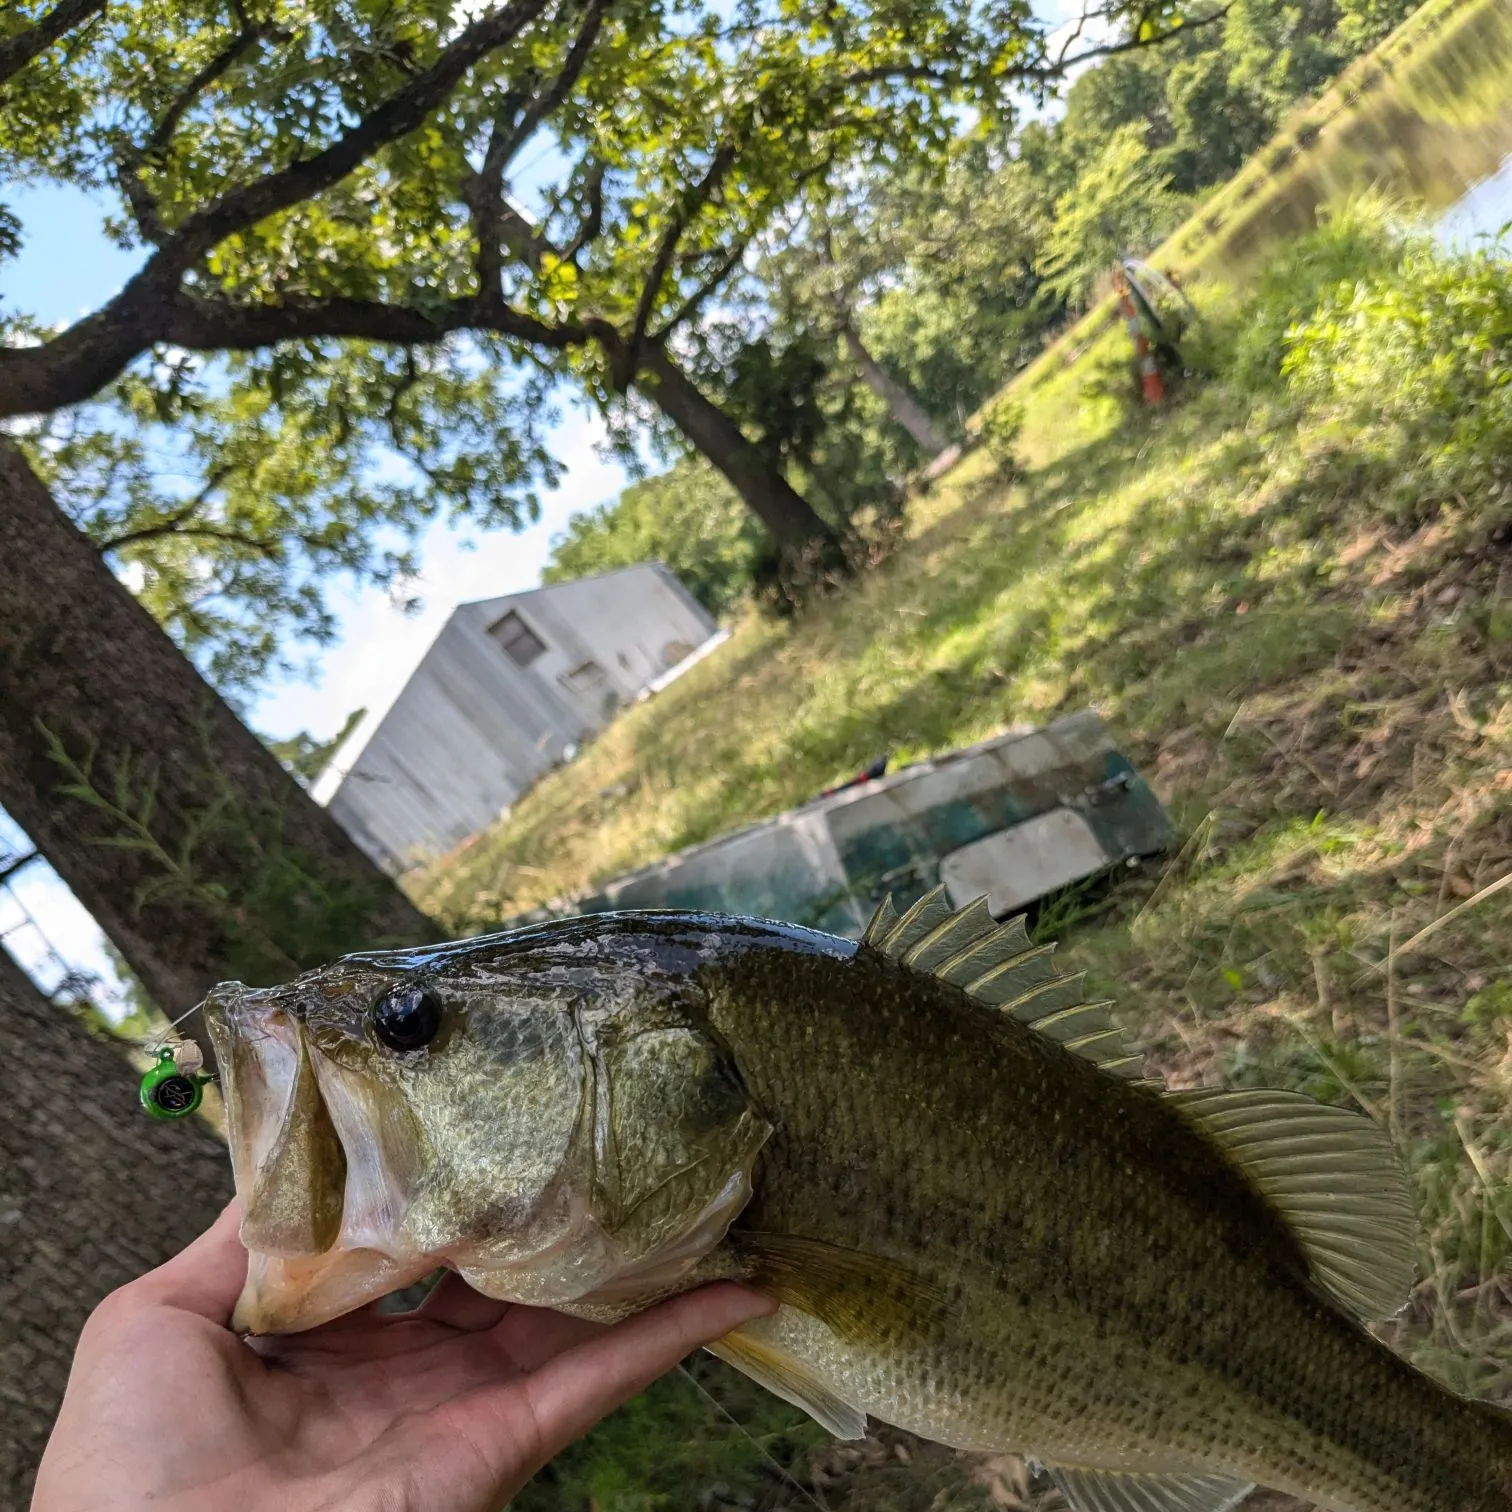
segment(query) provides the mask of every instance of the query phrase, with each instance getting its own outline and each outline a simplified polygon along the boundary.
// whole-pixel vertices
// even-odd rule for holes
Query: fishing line
[[[826,1504],[800,1482],[762,1445],[747,1430],[696,1378],[686,1366],[680,1363],[677,1369],[706,1401],[748,1442],[777,1473],[781,1480],[785,1482],[819,1512],[831,1512]]]
[[[145,1039],[141,1042],[143,1048],[154,1054],[168,1044],[166,1035],[187,1019],[193,1016],[200,1009],[200,1005],[196,1004],[167,1025],[160,1035],[155,1038],[155,1043],[149,1045]]]

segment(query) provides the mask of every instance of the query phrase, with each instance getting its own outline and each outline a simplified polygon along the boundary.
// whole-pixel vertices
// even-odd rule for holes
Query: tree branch
[[[663,343],[672,332],[697,313],[702,306],[716,291],[742,259],[754,237],[754,233],[738,240],[728,254],[717,263],[714,269],[650,338],[653,344]]]
[[[549,114],[567,98],[586,65],[601,28],[609,0],[588,0],[575,38],[556,77],[548,88],[536,95],[498,146],[497,170],[500,175]]]
[[[199,491],[179,508],[153,525],[143,526],[94,542],[96,549],[105,555],[128,546],[174,535],[190,534],[189,523],[233,470],[229,465],[222,465],[212,471]]]
[[[1048,70],[1037,70],[1047,77],[1057,75],[1082,63],[1158,45],[1169,40],[1178,33],[1211,25],[1224,18],[1232,8],[1236,0],[1227,0],[1224,4],[1205,16],[1186,21],[1178,28],[1142,39],[1136,35],[1118,42],[1100,45],[1068,57],[1068,49],[1080,35],[1080,25],[1063,46],[1055,62]]]
[[[184,116],[208,87],[232,68],[240,58],[274,30],[269,24],[252,22],[241,10],[239,29],[219,52],[203,65],[174,97],[146,140],[140,146],[118,153],[117,172],[119,185],[142,235],[152,244],[161,244],[163,230],[157,218],[156,205],[141,178],[141,170],[164,153]]]
[[[685,321],[692,318],[740,263],[746,251],[762,228],[759,224],[750,228],[745,236],[739,238],[729,251],[676,311],[663,322],[660,328],[651,338],[653,344],[661,344]],[[806,169],[791,182],[795,192],[815,177],[828,171],[834,160],[833,154],[824,157]]]
[[[399,416],[399,406],[402,399],[419,381],[418,369],[415,361],[413,347],[406,350],[405,371],[401,380],[394,387],[385,410],[386,422],[390,437],[396,451],[406,456],[404,443],[400,435]]]
[[[175,303],[159,340],[197,351],[254,350],[293,340],[330,339],[360,339],[400,346],[437,344],[450,334],[465,330],[483,331],[560,351],[587,341],[591,333],[585,325],[570,320],[553,325],[486,295],[455,299],[424,309],[349,298],[298,301],[277,305],[239,306],[181,296]]]
[[[502,199],[498,206],[498,222],[501,241],[535,273],[539,274],[545,254],[558,255],[544,235],[513,206]]]
[[[683,234],[694,215],[710,200],[737,159],[737,147],[728,140],[716,150],[702,179],[684,195],[665,232],[650,271],[642,287],[628,344],[628,354],[632,363],[636,360],[657,300]]]
[[[1003,81],[1020,82],[1035,80],[1049,81],[1081,63],[1161,44],[1180,32],[1209,25],[1223,18],[1232,7],[1234,0],[1227,0],[1221,7],[1205,16],[1183,22],[1180,27],[1142,38],[1137,35],[1117,42],[1102,44],[1071,56],[1067,51],[1079,38],[1088,15],[1081,17],[1056,58],[1035,64],[1024,64],[1008,69],[1000,76]],[[957,87],[967,81],[961,69],[900,59],[895,63],[881,64],[845,75],[838,83],[841,90],[883,82],[915,82]]]
[[[149,346],[171,338],[175,310],[183,320],[178,286],[184,272],[224,239],[333,186],[375,152],[417,128],[476,63],[511,40],[541,12],[548,0],[512,0],[466,27],[430,68],[418,74],[321,152],[230,191],[165,235],[162,245],[116,295],[102,307],[41,346],[0,350],[0,417],[44,412],[87,400]],[[410,340],[436,340],[430,320],[414,311],[403,327],[427,332]],[[396,307],[372,306],[390,320],[404,313]]]
[[[13,77],[67,33],[105,10],[108,0],[58,0],[57,4],[32,26],[0,41],[0,85]]]
[[[413,132],[444,101],[469,70],[490,53],[509,43],[545,8],[546,0],[510,0],[501,9],[489,12],[468,26],[431,66],[412,79],[322,151],[226,193],[212,205],[187,217],[160,256],[171,256],[172,264],[181,271],[229,236],[333,187],[381,148]]]
[[[500,290],[502,272],[501,243],[504,239],[505,173],[510,163],[548,115],[567,97],[586,65],[602,24],[608,0],[588,0],[576,35],[551,85],[532,94],[510,90],[494,120],[482,169],[469,182],[464,190],[479,247],[477,269],[480,288],[492,294]]]
[[[502,298],[502,267],[501,244],[503,237],[502,217],[504,208],[503,161],[495,149],[506,129],[505,120],[512,120],[521,106],[523,96],[511,91],[505,98],[491,128],[483,169],[466,179],[462,187],[462,197],[467,205],[475,239],[477,243],[476,272],[480,295]]]
[[[577,256],[601,234],[603,224],[604,208],[603,186],[606,170],[602,161],[595,161],[589,171],[587,182],[588,209],[571,241],[562,251],[561,259],[576,266]]]
[[[285,549],[285,540],[280,537],[257,537],[226,527],[198,523],[175,532],[180,538],[214,540],[222,543],[241,546],[271,560],[278,561],[282,559]],[[300,537],[304,544],[310,545],[308,538]]]
[[[961,83],[958,74],[932,65],[908,62],[878,65],[846,75],[839,81],[841,90],[873,83],[900,81],[905,82],[932,82],[950,87]]]

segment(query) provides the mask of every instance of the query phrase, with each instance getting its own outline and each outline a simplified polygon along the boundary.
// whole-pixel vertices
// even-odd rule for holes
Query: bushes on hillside
[[[1236,321],[1228,322],[1220,364],[1242,385],[1259,391],[1280,386],[1289,332],[1318,308],[1342,283],[1371,278],[1393,267],[1401,256],[1400,234],[1393,228],[1394,208],[1384,201],[1363,196],[1324,216],[1315,232],[1281,244],[1270,256],[1243,299]]]
[[[1512,496],[1512,265],[1501,248],[1459,253],[1439,245],[1386,204],[1361,200],[1326,219],[1315,232],[1279,247],[1245,296],[1209,324],[1203,366],[1242,390],[1306,412],[1312,420],[1331,421],[1337,444],[1329,462],[1316,464],[1339,486],[1366,490],[1373,510],[1409,524],[1427,518],[1445,503],[1503,515]]]
[[[543,578],[548,583],[575,579],[648,560],[661,560],[676,573],[684,585],[713,615],[722,614],[747,592],[768,548],[761,528],[727,482],[701,459],[682,459],[666,473],[634,484],[614,500],[572,518],[563,534],[556,538]]]
[[[1309,316],[1287,331],[1281,372],[1291,390],[1318,405],[1334,406],[1360,452],[1390,465],[1382,474],[1391,480],[1380,505],[1392,513],[1422,516],[1446,501],[1470,501],[1500,492],[1512,473],[1512,265],[1489,251],[1452,255],[1419,238],[1402,241],[1387,268],[1334,285]]]

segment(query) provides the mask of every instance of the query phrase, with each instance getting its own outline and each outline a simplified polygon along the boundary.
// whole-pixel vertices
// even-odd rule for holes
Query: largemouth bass
[[[1076,1512],[1219,1512],[1263,1484],[1341,1512],[1505,1512],[1512,1507],[1512,1416],[1449,1393],[1375,1341],[1363,1323],[1399,1310],[1414,1277],[1414,1208],[1388,1139],[1369,1119],[1283,1091],[1171,1092],[1145,1079],[1110,1018],[1017,922],[999,925],[981,901],[954,914],[937,891],[900,916],[885,904],[860,944],[792,926],[681,911],[598,915],[422,950],[353,955],[277,989],[216,988],[205,1007],[221,1070],[250,1271],[234,1325],[253,1333],[305,1330],[448,1265],[487,1295],[611,1319],[709,1279],[736,1278],[777,1297],[780,1310],[720,1340],[715,1352],[844,1438],[864,1434],[868,1415],[960,1449],[1021,1452],[1049,1470]]]

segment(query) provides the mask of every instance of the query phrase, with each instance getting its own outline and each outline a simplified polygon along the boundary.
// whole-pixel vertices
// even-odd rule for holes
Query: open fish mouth
[[[303,1026],[276,993],[263,994],[232,984],[215,989],[205,1004],[205,1019],[219,1060],[234,1178],[244,1206],[240,1236],[249,1253],[249,1274],[232,1320],[234,1329],[250,1333],[294,1332],[319,1325],[424,1277],[437,1262],[402,1245],[400,1231],[415,1177],[416,1134],[402,1108],[383,1107],[371,1084],[312,1052]]]

